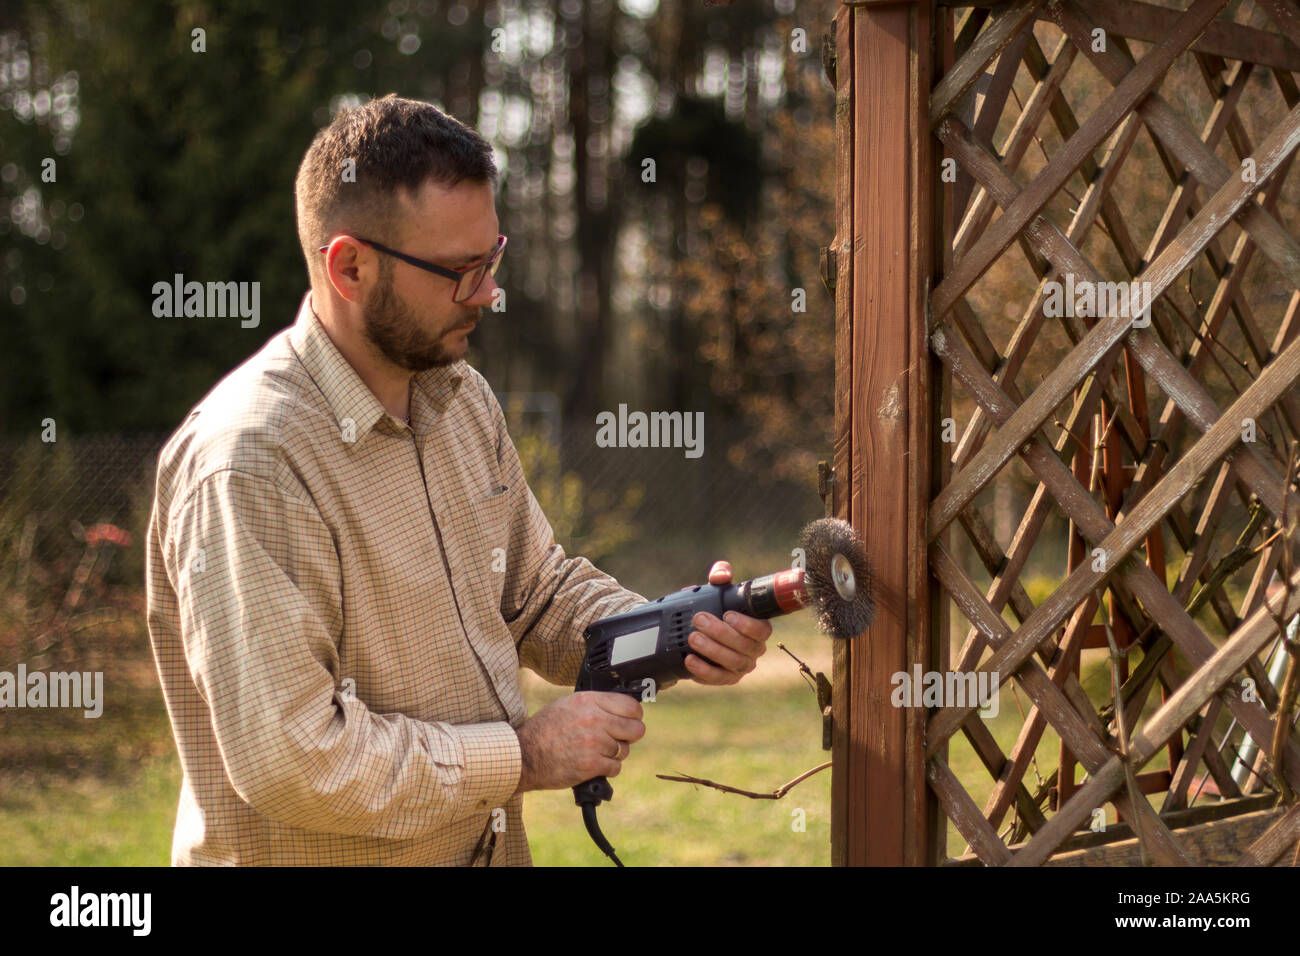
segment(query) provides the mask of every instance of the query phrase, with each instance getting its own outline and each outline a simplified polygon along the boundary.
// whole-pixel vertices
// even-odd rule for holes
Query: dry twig
[[[672,775],[656,774],[658,778],[664,780],[697,784],[729,793],[733,793],[755,799],[770,799],[774,800],[782,798],[796,785],[821,771],[831,767],[832,763],[828,761],[802,773],[770,793],[763,793],[745,790],[709,780],[687,775]]]
[[[658,778],[663,780],[696,784],[754,799],[781,799],[795,786],[812,776],[832,766],[832,762],[828,761],[802,773],[769,793],[754,792],[690,775],[677,774],[673,775],[657,774]],[[823,707],[823,715],[830,706],[830,684],[824,674],[813,672],[810,667],[801,660],[782,643],[778,642],[777,646],[786,653],[798,664],[801,675],[818,697],[819,706]]]

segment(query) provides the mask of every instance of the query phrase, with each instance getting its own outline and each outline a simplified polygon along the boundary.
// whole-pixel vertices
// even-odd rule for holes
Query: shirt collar
[[[389,415],[380,401],[370,390],[331,340],[311,307],[311,293],[306,293],[289,337],[291,345],[306,370],[321,391],[340,428],[345,428],[350,418],[358,438],[382,422],[400,431],[408,426]],[[415,389],[419,390],[438,413],[445,411],[464,380],[464,361],[460,360],[450,365],[429,369],[413,375],[412,404],[414,408]]]
[[[414,385],[412,399],[416,388],[420,390],[439,413],[445,411],[458,391],[465,377],[465,371],[468,367],[467,363],[462,359],[448,365],[435,367],[415,374],[412,379]]]

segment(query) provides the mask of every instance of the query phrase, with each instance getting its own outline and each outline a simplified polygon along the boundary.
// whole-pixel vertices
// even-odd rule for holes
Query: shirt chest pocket
[[[460,555],[459,575],[469,590],[470,602],[476,614],[500,622],[500,606],[506,578],[512,569],[511,524],[519,490],[498,484],[492,493],[471,501],[452,516],[451,525],[456,538],[454,551]]]

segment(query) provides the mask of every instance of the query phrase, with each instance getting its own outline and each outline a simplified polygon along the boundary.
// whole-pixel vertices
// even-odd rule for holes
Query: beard
[[[380,275],[380,282],[372,291],[365,304],[363,312],[363,328],[365,336],[391,363],[411,372],[420,372],[436,367],[447,366],[458,360],[460,356],[450,354],[442,342],[443,336],[451,329],[466,325],[479,317],[480,308],[470,308],[453,324],[435,334],[428,333],[421,325],[412,310],[394,291],[392,279],[392,269]]]

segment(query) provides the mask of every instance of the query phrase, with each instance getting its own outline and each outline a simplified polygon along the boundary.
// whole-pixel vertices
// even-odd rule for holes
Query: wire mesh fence
[[[800,487],[741,472],[727,463],[726,447],[740,436],[738,427],[712,421],[702,455],[689,458],[682,448],[599,447],[595,424],[561,423],[552,402],[501,400],[529,482],[567,552],[584,555],[647,597],[703,580],[712,560],[728,558],[739,578],[786,566],[800,526],[823,513],[813,475]],[[18,660],[73,658],[104,648],[105,634],[144,633],[144,552],[157,457],[167,435],[59,435],[57,441],[0,440],[0,667]]]

